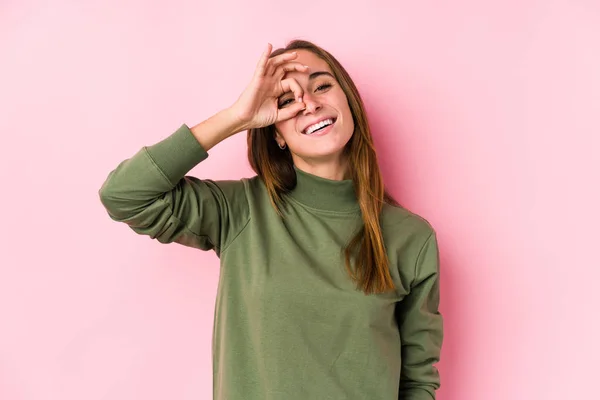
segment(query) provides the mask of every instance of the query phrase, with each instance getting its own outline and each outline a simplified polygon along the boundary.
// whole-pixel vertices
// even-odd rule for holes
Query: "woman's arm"
[[[143,148],[131,158],[124,161],[110,173],[99,192],[101,200],[112,219],[125,223],[138,233],[147,235],[164,243],[175,242],[205,250],[214,249],[220,254],[248,221],[249,213],[243,183],[239,181],[221,181],[201,180],[185,175],[195,166],[208,157],[207,151],[221,141],[243,130],[267,126],[292,117],[306,107],[301,101],[284,109],[279,109],[277,99],[286,91],[293,91],[297,99],[301,99],[302,91],[295,79],[282,79],[287,71],[306,71],[307,67],[292,61],[298,56],[294,52],[268,58],[273,47],[269,44],[259,61],[251,82],[233,105],[191,128],[183,125],[173,134],[155,145]]]
[[[439,361],[443,335],[443,321],[438,309],[440,297],[439,284],[439,253],[435,233],[431,233],[422,247],[416,261],[415,270],[415,278],[409,294],[396,306],[396,315],[399,326],[402,343],[402,367],[399,398],[403,400],[435,400],[435,391],[440,387],[440,379],[438,369],[433,365]]]
[[[243,183],[239,181],[221,181],[201,180],[185,175],[195,166],[209,156],[200,141],[206,141],[210,147],[234,133],[239,125],[230,115],[230,111],[226,110],[189,130],[185,124],[167,138],[151,146],[143,148],[132,157],[120,163],[118,167],[110,173],[99,192],[101,201],[113,220],[125,223],[138,233],[147,235],[163,243],[176,242],[204,250],[214,249],[219,253],[247,222],[249,216]]]

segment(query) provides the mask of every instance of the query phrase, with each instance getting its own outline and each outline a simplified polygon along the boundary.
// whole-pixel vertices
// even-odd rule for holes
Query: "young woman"
[[[435,363],[439,360],[442,337],[442,318],[439,312],[439,268],[436,235],[427,221],[399,206],[385,192],[364,108],[358,92],[347,72],[331,54],[308,41],[295,41],[273,53],[270,44],[260,59],[250,84],[233,105],[191,128],[184,124],[161,142],[144,148],[110,173],[99,194],[111,218],[163,243],[175,242],[203,250],[214,250],[220,258],[221,266],[215,314],[213,344],[214,398],[220,400],[345,400],[432,400],[440,383]],[[185,174],[208,156],[207,151],[226,138],[247,129],[248,157],[256,177],[232,181],[201,180]]]

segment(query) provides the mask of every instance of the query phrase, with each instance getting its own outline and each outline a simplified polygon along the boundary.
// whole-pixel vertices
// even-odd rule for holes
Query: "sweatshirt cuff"
[[[190,128],[184,124],[169,136],[161,141],[151,146],[145,147],[148,153],[158,167],[174,185],[199,163],[207,158],[208,154],[191,132]]]

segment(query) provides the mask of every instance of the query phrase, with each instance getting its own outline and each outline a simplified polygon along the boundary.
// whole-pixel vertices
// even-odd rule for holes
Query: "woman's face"
[[[307,108],[290,119],[275,124],[277,141],[280,145],[287,144],[297,166],[299,158],[311,164],[317,161],[328,161],[339,160],[345,146],[352,136],[354,129],[354,124],[347,98],[343,90],[333,75],[327,63],[309,50],[296,50],[299,56],[293,61],[309,66],[308,72],[291,71],[285,74],[284,79],[294,78],[303,90],[303,101]],[[282,95],[277,102],[280,109],[292,104],[295,100],[292,91]]]

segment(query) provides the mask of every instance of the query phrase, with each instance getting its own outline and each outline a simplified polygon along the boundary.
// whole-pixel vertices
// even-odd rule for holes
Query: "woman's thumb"
[[[294,102],[294,104],[281,110],[280,115],[280,120],[279,122],[289,119],[295,116],[300,112],[306,109],[306,105],[302,102]]]

